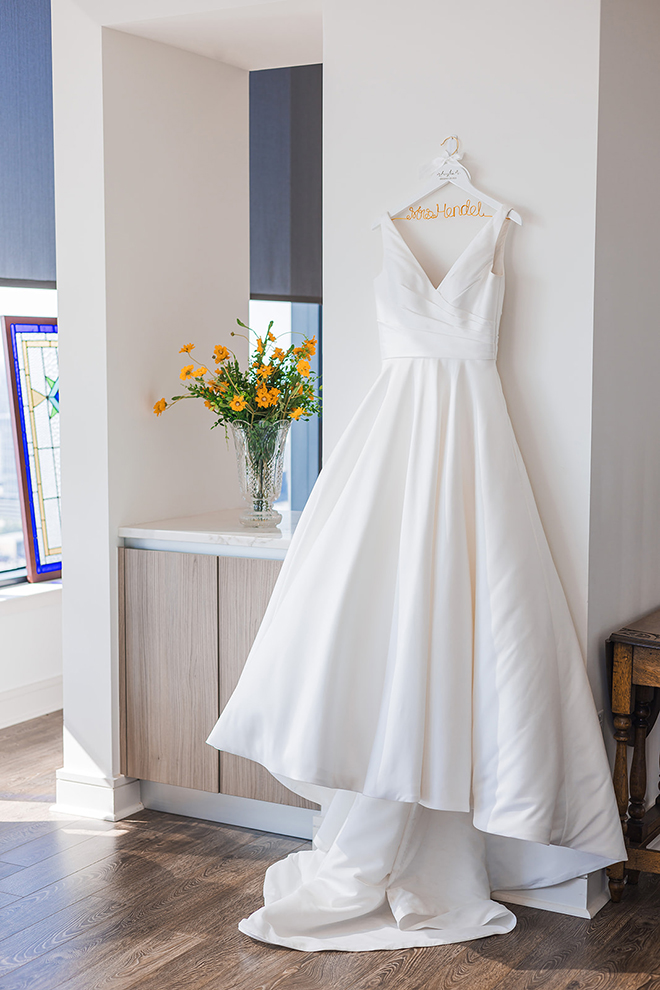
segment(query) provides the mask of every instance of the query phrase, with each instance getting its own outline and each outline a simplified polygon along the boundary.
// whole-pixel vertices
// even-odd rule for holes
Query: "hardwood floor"
[[[297,840],[149,811],[114,824],[53,814],[55,768],[61,764],[61,715],[57,713],[0,731],[0,990],[297,990],[581,990],[660,990],[660,877],[642,875],[638,886],[627,889],[620,905],[609,904],[590,922],[514,906],[520,924],[511,934],[447,947],[357,954],[331,953],[306,954],[256,943],[237,931],[237,921],[260,904],[262,877],[267,865],[305,844]]]

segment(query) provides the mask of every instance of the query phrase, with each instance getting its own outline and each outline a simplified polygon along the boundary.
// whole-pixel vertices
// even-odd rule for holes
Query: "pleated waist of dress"
[[[423,330],[419,329],[414,330],[398,328],[379,322],[378,327],[382,359],[418,357],[422,358],[495,360],[497,356],[497,334],[484,334],[480,339],[460,333],[446,333],[436,329]]]

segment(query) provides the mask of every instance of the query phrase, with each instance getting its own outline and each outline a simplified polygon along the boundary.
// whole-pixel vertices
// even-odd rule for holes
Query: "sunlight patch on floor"
[[[43,821],[68,821],[73,821],[80,817],[51,811],[50,798],[45,802],[41,800],[0,800],[0,822]]]

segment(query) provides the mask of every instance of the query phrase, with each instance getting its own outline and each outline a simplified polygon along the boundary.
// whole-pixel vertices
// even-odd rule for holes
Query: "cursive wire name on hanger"
[[[408,216],[400,217],[393,217],[392,220],[430,220],[440,218],[451,218],[459,216],[474,216],[487,218],[493,216],[490,214],[485,214],[482,210],[482,202],[479,201],[475,204],[468,199],[464,204],[451,207],[445,203],[442,208],[436,202],[436,212],[429,208],[418,207],[417,209],[409,208]]]

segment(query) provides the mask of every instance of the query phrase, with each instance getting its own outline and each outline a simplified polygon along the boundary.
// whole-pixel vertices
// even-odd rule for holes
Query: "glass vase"
[[[291,420],[268,421],[262,420],[251,424],[244,421],[230,422],[236,452],[240,491],[248,507],[238,516],[242,525],[249,528],[271,528],[281,521],[282,515],[271,507],[281,493],[285,445]]]

